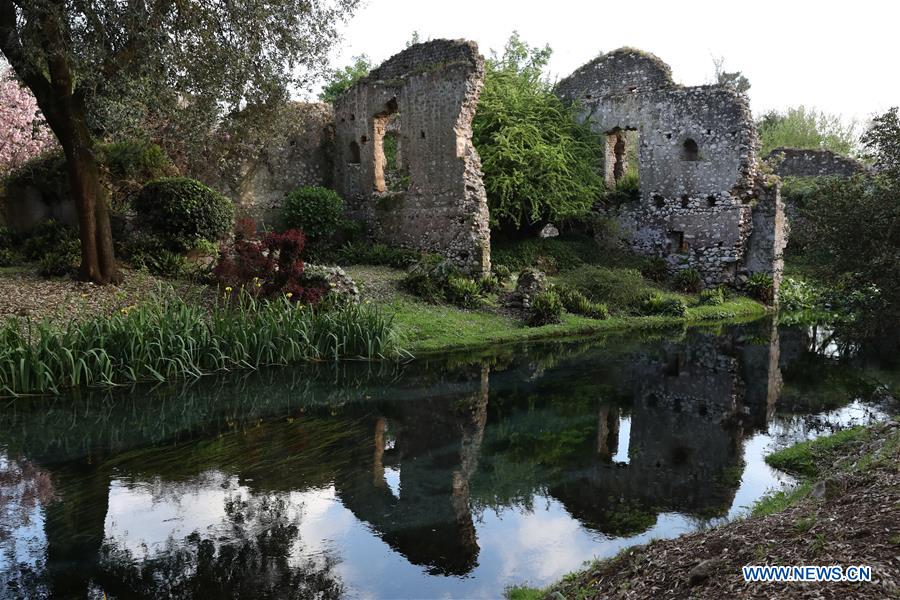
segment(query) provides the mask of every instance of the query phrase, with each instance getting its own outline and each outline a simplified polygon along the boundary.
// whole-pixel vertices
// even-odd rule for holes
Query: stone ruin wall
[[[346,201],[349,216],[365,221],[376,239],[395,245],[443,254],[471,273],[482,274],[490,271],[489,218],[480,160],[471,139],[471,126],[484,76],[484,61],[473,41],[437,40],[412,46],[391,58],[343,94],[335,103],[335,139],[334,186]]]
[[[332,106],[324,103],[290,102],[280,109],[269,128],[258,133],[260,139],[248,141],[245,147],[223,147],[219,158],[201,178],[208,184],[230,197],[235,203],[238,216],[247,216],[253,219],[261,230],[277,228],[281,225],[280,209],[289,193],[303,186],[332,186],[332,161],[334,134],[334,120]]]
[[[802,149],[781,147],[774,150],[767,155],[766,160],[774,159],[779,161],[774,172],[781,177],[813,177],[832,176],[849,177],[866,172],[866,168],[863,163],[855,159],[838,154],[830,150],[822,149]]]
[[[766,271],[779,281],[783,233],[777,231],[783,219],[779,190],[763,182],[757,168],[758,141],[747,99],[723,86],[682,87],[673,82],[669,66],[653,55],[627,48],[608,53],[583,66],[557,85],[557,93],[564,101],[577,103],[580,118],[609,140],[619,136],[637,136],[637,157],[640,185],[640,201],[621,204],[616,215],[632,249],[646,255],[664,257],[672,271],[688,268],[697,268],[708,285],[727,284],[740,286],[753,271]],[[609,162],[621,160],[614,152],[614,144],[608,142],[605,172],[610,175]]]

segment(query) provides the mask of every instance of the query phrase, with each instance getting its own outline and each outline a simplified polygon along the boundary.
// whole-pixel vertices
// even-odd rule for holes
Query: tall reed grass
[[[210,372],[270,365],[285,365],[302,361],[338,360],[348,358],[372,359],[398,356],[404,353],[397,346],[391,317],[370,306],[349,304],[311,307],[294,304],[287,299],[259,300],[243,290],[232,298],[210,309],[186,302],[174,295],[159,293],[152,300],[111,316],[72,321],[60,327],[45,321],[35,323],[11,319],[0,325],[0,395],[57,394],[67,388],[79,386],[105,386],[142,381],[197,377]]]

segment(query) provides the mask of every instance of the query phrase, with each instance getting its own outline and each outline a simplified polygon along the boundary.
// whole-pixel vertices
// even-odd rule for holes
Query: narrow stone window
[[[376,192],[400,191],[409,187],[408,177],[403,168],[403,151],[400,115],[397,111],[398,103],[396,99],[391,99],[385,106],[383,111],[375,116],[373,121],[374,145],[374,188]]]
[[[715,195],[708,195],[706,199],[709,207],[713,207],[717,204],[717,200]]]
[[[606,145],[604,161],[604,177],[607,187],[614,188],[628,173],[633,177],[638,177],[638,131],[631,129],[624,130],[617,127],[606,134]]]
[[[690,138],[689,138],[684,141],[682,151],[682,159],[686,161],[699,161],[699,150],[697,142]]]
[[[672,253],[687,254],[689,250],[689,246],[685,239],[684,232],[680,231],[670,231],[668,235],[669,245],[669,252]]]
[[[662,195],[656,194],[653,197],[653,199],[654,203],[657,208],[663,208],[665,205],[665,199]]]
[[[354,140],[349,143],[349,150],[350,154],[348,163],[353,164],[359,164],[361,161],[361,156],[360,147],[358,143]]]
[[[688,208],[690,203],[690,197],[686,194],[685,194],[681,196],[681,207],[684,208]]]

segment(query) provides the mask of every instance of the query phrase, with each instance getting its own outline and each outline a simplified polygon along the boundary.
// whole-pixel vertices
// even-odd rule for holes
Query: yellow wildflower
[[[286,295],[286,296],[288,299],[292,298],[293,294],[292,292],[288,292]]]
[[[233,290],[234,289],[230,286],[227,286],[225,289],[226,293],[231,293]]]

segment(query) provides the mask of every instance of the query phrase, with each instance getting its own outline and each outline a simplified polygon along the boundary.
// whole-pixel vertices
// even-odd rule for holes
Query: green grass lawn
[[[636,317],[612,317],[603,321],[570,314],[563,314],[562,323],[530,328],[517,319],[484,310],[463,310],[452,306],[431,304],[408,297],[399,297],[384,306],[394,317],[394,323],[401,339],[400,345],[414,355],[442,351],[551,337],[572,336],[627,328],[646,329],[669,327],[685,323],[692,324],[735,319],[746,320],[758,318],[766,314],[766,308],[754,300],[743,297],[733,298],[718,306],[689,306],[686,318],[662,316]]]

